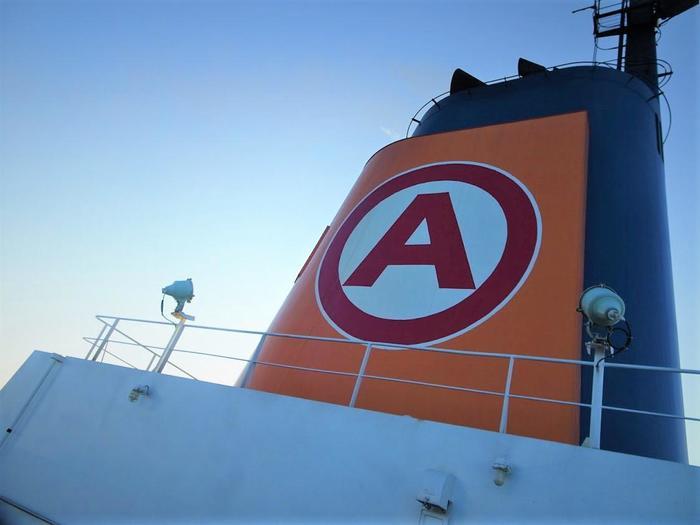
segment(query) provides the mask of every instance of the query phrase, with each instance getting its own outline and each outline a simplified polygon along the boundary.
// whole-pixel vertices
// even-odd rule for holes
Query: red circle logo
[[[316,280],[316,297],[324,316],[338,330],[353,339],[410,345],[440,342],[470,330],[490,318],[510,300],[528,277],[538,254],[541,236],[541,220],[536,202],[525,186],[513,176],[493,166],[468,162],[450,162],[422,166],[397,175],[377,187],[354,208],[334,235],[321,261]]]

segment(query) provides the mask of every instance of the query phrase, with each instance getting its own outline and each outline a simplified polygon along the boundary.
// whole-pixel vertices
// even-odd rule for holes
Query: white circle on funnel
[[[499,263],[505,247],[508,230],[506,217],[497,200],[482,188],[463,182],[447,180],[427,182],[409,187],[395,193],[380,202],[364,216],[349,236],[340,256],[339,269],[340,282],[344,283],[418,195],[438,193],[448,193],[454,210],[469,265],[477,288],[486,281]],[[472,289],[439,288],[435,267],[430,265],[388,265],[372,286],[342,286],[343,292],[354,305],[366,313],[380,318],[402,320],[420,318],[446,310],[462,301],[473,293]],[[430,236],[425,219],[407,240],[406,244],[431,244]]]

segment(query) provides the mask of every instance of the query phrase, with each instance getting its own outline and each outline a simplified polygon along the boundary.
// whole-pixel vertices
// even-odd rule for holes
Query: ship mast
[[[613,6],[602,6],[600,0],[596,0],[593,7],[594,33],[596,41],[601,38],[617,37],[617,68],[625,71],[642,79],[654,89],[658,89],[660,77],[671,75],[670,70],[659,74],[657,68],[658,62],[656,52],[656,33],[658,27],[674,17],[697,5],[699,0],[625,0]]]

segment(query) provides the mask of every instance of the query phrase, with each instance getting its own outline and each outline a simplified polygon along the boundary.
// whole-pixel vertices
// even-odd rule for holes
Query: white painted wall
[[[419,523],[420,505],[414,500],[426,469],[443,469],[457,477],[449,523],[518,523],[550,521],[574,523],[700,523],[700,469],[679,464],[513,436],[194,381],[68,358],[55,365],[25,413],[0,446],[0,494],[62,524],[171,523],[351,523]],[[12,424],[35,386],[53,362],[50,355],[36,351],[0,393],[0,423],[3,430]],[[504,455],[514,470],[502,488],[494,486],[491,464]],[[151,395],[132,403],[127,399],[132,386],[150,384]]]

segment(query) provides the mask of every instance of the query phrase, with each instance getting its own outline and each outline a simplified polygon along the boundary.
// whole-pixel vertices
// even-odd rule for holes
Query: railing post
[[[356,380],[349,404],[350,407],[354,407],[356,403],[362,381],[364,376],[371,352],[372,344],[368,343],[366,346],[364,354]]]
[[[509,401],[511,386],[514,363],[514,357],[510,355],[509,359],[506,382],[504,391],[501,418],[499,428],[499,432],[506,433],[508,420],[509,408]]]
[[[258,361],[261,352],[265,341],[267,337],[267,334],[263,334],[260,339],[250,359],[246,365],[244,369],[240,375],[238,380],[234,386],[243,388],[247,388],[253,372],[256,366],[256,361]]]
[[[116,327],[119,322],[120,318],[116,318],[110,326],[108,331],[92,358],[92,361],[96,361],[99,356],[105,349],[108,342]]]
[[[92,352],[100,341],[104,332],[107,328],[107,324],[101,323],[102,327],[97,337],[93,342],[90,348],[85,357],[86,360],[90,359],[90,356]]]
[[[603,394],[604,378],[605,362],[603,358],[605,357],[605,352],[604,348],[595,348],[593,360],[592,388],[590,418],[589,437],[589,446],[592,448],[600,448],[600,439],[602,414]]]
[[[185,327],[185,319],[181,318],[179,322],[176,326],[172,335],[153,371],[157,373],[161,373],[167,364],[171,354],[175,347]]]
[[[154,361],[157,356],[157,354],[153,353],[151,358],[148,364],[145,369],[147,371],[149,371]]]

